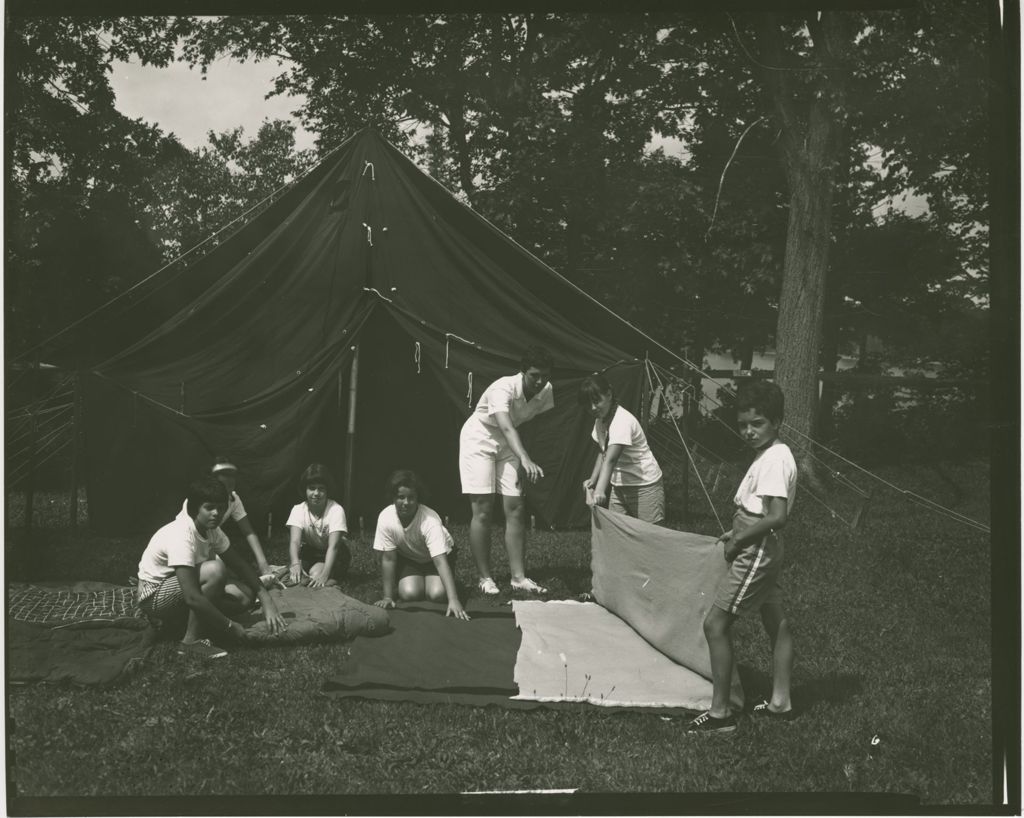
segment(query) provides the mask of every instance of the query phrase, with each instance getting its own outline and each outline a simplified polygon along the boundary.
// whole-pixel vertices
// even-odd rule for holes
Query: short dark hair
[[[396,499],[399,488],[408,488],[414,490],[418,498],[421,502],[426,492],[425,485],[419,477],[414,471],[407,469],[400,469],[393,472],[389,477],[386,484],[386,489],[387,499],[390,503]]]
[[[588,376],[581,381],[578,393],[578,400],[581,406],[589,406],[590,402],[607,394],[611,395],[614,401],[614,391],[607,378],[599,374]]]
[[[543,347],[535,345],[529,347],[522,356],[520,364],[520,371],[525,372],[532,367],[550,371],[553,367],[553,362],[550,353]]]
[[[197,515],[203,503],[213,503],[226,506],[229,501],[228,489],[220,481],[211,475],[209,475],[191,482],[187,494],[186,509],[188,516],[194,519]]]
[[[325,485],[329,494],[334,490],[334,481],[333,476],[328,468],[324,465],[320,463],[312,463],[304,470],[299,479],[299,487],[300,493],[304,494],[309,485],[317,483]]]
[[[781,423],[784,413],[784,396],[782,391],[775,383],[762,379],[755,379],[745,383],[739,387],[736,394],[735,407],[737,413],[753,409],[775,424]]]

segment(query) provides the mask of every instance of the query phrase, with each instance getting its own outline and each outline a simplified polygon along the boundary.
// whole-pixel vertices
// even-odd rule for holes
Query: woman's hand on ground
[[[391,609],[396,607],[395,602],[389,597],[385,597],[373,603],[376,606],[385,609]]]
[[[290,568],[290,579],[292,584],[296,585],[300,584],[304,573],[301,564],[293,564]]]
[[[288,624],[280,613],[271,599],[267,596],[263,600],[262,608],[265,621],[271,634],[277,634],[287,630]]]
[[[470,621],[470,617],[458,601],[453,600],[449,601],[445,617],[450,616],[466,621]]]
[[[325,587],[329,576],[323,566],[318,571],[315,567],[309,574],[310,578],[309,587],[314,588],[320,588]]]

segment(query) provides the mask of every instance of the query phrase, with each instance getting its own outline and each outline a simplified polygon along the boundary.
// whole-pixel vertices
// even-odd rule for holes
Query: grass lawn
[[[140,672],[110,688],[92,689],[56,686],[8,687],[9,796],[121,796],[407,794],[499,790],[578,788],[583,793],[900,793],[929,804],[990,804],[992,800],[992,729],[989,537],[887,493],[877,496],[854,532],[811,503],[798,504],[787,530],[787,565],[783,581],[796,641],[794,700],[803,715],[793,723],[759,724],[746,717],[733,737],[686,737],[682,719],[649,714],[425,706],[322,697],[319,688],[346,662],[346,645],[241,651],[206,665],[176,656],[172,643],[159,643]],[[59,500],[38,495],[37,509],[54,501],[53,527],[39,526],[27,545],[22,532],[11,528],[6,539],[10,579],[26,578],[16,556],[31,548],[34,579],[123,581],[134,572],[145,540],[68,536]],[[529,545],[530,573],[560,597],[589,588],[589,532],[534,532]],[[988,466],[978,463],[944,467],[960,489],[958,493],[924,469],[890,470],[884,476],[982,522],[988,522]],[[748,701],[768,691],[769,650],[758,622],[741,620],[736,629],[736,647]],[[368,534],[355,538],[352,576],[342,590],[366,602],[379,598],[379,578]],[[469,587],[472,580],[466,529],[452,531],[467,558],[459,561],[459,579]],[[270,544],[271,562],[286,562],[284,534]],[[496,577],[508,578],[503,549],[495,536]],[[620,798],[612,811],[633,811]]]

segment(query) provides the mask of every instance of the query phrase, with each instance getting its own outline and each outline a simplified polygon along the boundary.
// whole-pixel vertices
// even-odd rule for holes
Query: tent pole
[[[344,477],[344,506],[347,512],[351,514],[352,506],[352,490],[354,466],[355,429],[358,383],[359,351],[359,344],[353,347],[353,354],[349,382],[349,403],[347,433],[347,442]]]
[[[40,361],[37,354],[34,362],[33,391],[33,401],[30,413],[30,437],[28,459],[27,479],[25,491],[24,524],[26,532],[31,532],[34,512],[35,474],[37,460],[38,430],[38,412],[42,404],[40,397],[43,388]]]
[[[69,513],[69,522],[72,533],[77,529],[78,523],[79,462],[79,448],[81,417],[80,373],[76,373],[74,377],[72,430],[72,450],[70,504]]]
[[[687,440],[691,438],[691,412],[693,408],[690,391],[693,384],[692,372],[687,372],[683,380],[681,429],[685,447]],[[696,462],[688,456],[682,472],[681,501],[680,516],[683,523],[688,526],[691,524],[690,515],[690,467],[697,469]],[[688,347],[686,353],[688,358],[691,351]],[[701,387],[698,381],[697,388]]]

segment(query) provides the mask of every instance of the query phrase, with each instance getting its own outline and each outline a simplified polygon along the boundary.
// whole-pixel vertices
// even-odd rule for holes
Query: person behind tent
[[[644,431],[636,417],[618,403],[611,385],[603,375],[593,375],[583,379],[579,389],[579,401],[595,418],[592,436],[599,448],[591,475],[584,483],[584,490],[593,493],[593,504],[658,525],[665,519],[665,503],[662,471],[649,446]]]
[[[540,594],[546,590],[525,575],[526,512],[523,494],[523,476],[532,483],[544,476],[543,469],[527,454],[516,428],[554,406],[553,390],[550,380],[552,362],[550,354],[542,347],[532,346],[522,356],[519,374],[499,378],[487,387],[479,399],[474,411],[465,422],[460,433],[459,466],[463,493],[469,495],[472,509],[470,544],[480,577],[479,588],[487,595],[499,594],[499,590],[490,573],[491,527],[494,494],[501,494],[506,522],[505,539],[511,574],[511,588]]]
[[[328,497],[335,484],[330,472],[323,464],[313,463],[304,470],[299,481],[305,500],[293,507],[286,522],[289,532],[290,578],[293,584],[299,584],[305,575],[309,577],[309,587],[318,588],[340,582],[344,577],[351,562],[351,554],[347,542],[347,521],[345,512],[341,505]]]
[[[373,549],[381,552],[381,566],[383,597],[374,604],[385,609],[395,607],[397,579],[397,598],[402,601],[428,600],[448,603],[446,615],[465,620],[470,620],[459,599],[453,572],[455,553],[452,537],[435,511],[420,502],[425,493],[419,477],[411,470],[397,470],[388,478],[387,495],[391,502],[378,515]]]
[[[739,433],[756,454],[736,493],[732,528],[719,538],[730,569],[719,585],[713,604],[704,621],[704,632],[708,641],[713,684],[712,708],[692,720],[687,732],[730,732],[736,729],[736,719],[728,706],[734,659],[731,629],[738,616],[759,612],[773,652],[772,696],[752,709],[757,717],[787,720],[793,716],[790,683],[794,654],[792,634],[783,610],[781,589],[778,582],[783,556],[783,544],[779,530],[785,525],[796,494],[797,467],[789,447],[777,438],[783,416],[784,396],[777,385],[758,379],[737,390],[736,405]]]
[[[229,499],[227,510],[222,517],[221,528],[231,519],[245,538],[255,560],[258,574],[265,577],[271,574],[271,569],[265,555],[259,538],[253,528],[241,499],[235,490],[238,472],[237,468],[227,457],[217,456],[211,469],[212,475],[220,481],[228,491]],[[247,610],[252,607],[255,597],[229,568],[224,592],[237,602],[240,610]],[[187,499],[183,504],[178,516],[188,516]]]
[[[212,475],[190,484],[186,501],[186,515],[177,517],[154,533],[142,555],[138,569],[138,595],[140,608],[149,616],[166,623],[174,621],[178,615],[188,611],[184,635],[178,647],[178,653],[206,658],[221,658],[228,652],[213,642],[245,638],[244,628],[224,611],[235,608],[237,603],[224,593],[229,568],[261,603],[263,616],[272,634],[288,628],[270,595],[262,585],[255,570],[240,553],[230,547],[230,542],[219,526],[228,507],[229,497],[227,488]]]

